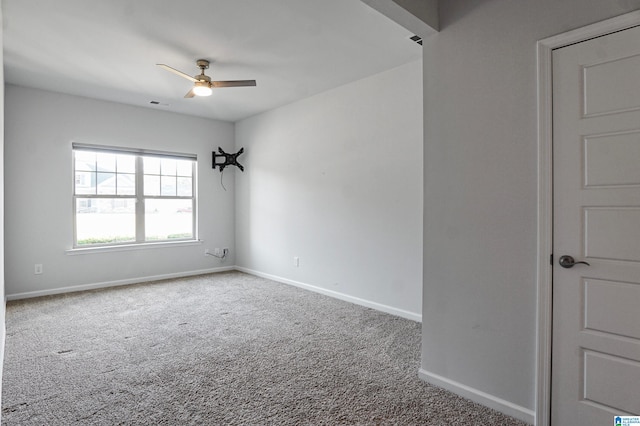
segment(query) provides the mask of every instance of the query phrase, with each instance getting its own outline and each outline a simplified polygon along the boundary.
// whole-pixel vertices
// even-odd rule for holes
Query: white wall
[[[440,2],[441,32],[424,40],[425,147],[424,154],[424,289],[422,375],[428,378],[440,377],[460,391],[467,387],[513,404],[526,416],[532,414],[535,402],[536,306],[536,279],[537,139],[536,116],[536,41],[575,28],[639,8],[639,0],[549,0],[527,1],[497,0],[450,0]]]
[[[420,318],[422,243],[422,94],[421,65],[418,61],[236,123],[236,146],[246,148],[245,173],[236,173],[236,222],[237,266],[297,285],[314,286],[316,290],[354,301],[416,319]],[[300,258],[299,268],[293,265],[293,256]]]
[[[6,292],[8,296],[54,292],[61,288],[99,284],[118,284],[159,276],[180,275],[234,264],[234,170],[225,171],[226,193],[220,185],[220,172],[211,168],[211,152],[219,146],[233,151],[234,131],[232,123],[203,119],[154,110],[8,85],[6,91],[5,181],[6,208],[5,224]],[[64,252],[72,246],[72,159],[71,144],[74,140],[78,142],[192,153],[198,155],[198,175],[199,237],[204,241],[202,245],[78,255],[71,256]],[[229,247],[232,255],[224,263],[213,257],[204,257],[204,248]],[[35,263],[43,264],[44,274],[34,275]]]

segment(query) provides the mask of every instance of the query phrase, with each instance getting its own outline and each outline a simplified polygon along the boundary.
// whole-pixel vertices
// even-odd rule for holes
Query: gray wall
[[[420,319],[422,279],[422,95],[421,62],[417,61],[236,123],[236,145],[246,147],[246,172],[236,174],[237,265],[246,270],[414,319]],[[299,268],[293,265],[293,256],[300,258]]]
[[[5,236],[6,292],[8,296],[45,294],[87,286],[120,284],[158,277],[180,275],[199,271],[204,272],[234,264],[234,170],[225,171],[225,192],[220,185],[220,172],[211,168],[211,152],[219,146],[233,151],[234,135],[233,124],[148,109],[7,85],[6,90],[6,131],[5,158],[6,232]],[[199,236],[204,242],[196,245],[77,255],[67,255],[66,250],[72,247],[72,158],[71,145],[72,141],[117,146],[125,146],[198,154],[198,170]],[[204,254],[204,248],[229,247],[232,254],[225,263]],[[43,264],[44,274],[34,275],[35,263]]]
[[[424,260],[422,373],[439,376],[455,385],[465,386],[517,405],[527,414],[535,404],[537,206],[536,41],[563,32],[640,8],[640,0],[549,0],[527,1],[499,0],[449,0],[440,2],[440,33],[425,39],[424,50],[425,143],[424,156]]]
[[[4,241],[4,183],[4,124],[5,120],[4,113],[4,103],[5,94],[3,56],[2,50],[0,50],[0,242]],[[4,353],[6,331],[5,324],[5,313],[6,309],[5,296],[5,266],[4,255],[5,253],[4,244],[0,244],[0,378],[2,377]],[[2,18],[2,7],[0,3],[0,49],[3,45]],[[0,397],[2,394],[2,381],[0,380]]]

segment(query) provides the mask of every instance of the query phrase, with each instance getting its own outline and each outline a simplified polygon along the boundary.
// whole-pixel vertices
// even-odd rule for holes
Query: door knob
[[[583,264],[589,266],[590,266],[590,264],[584,261],[580,261],[576,262],[574,258],[572,256],[568,255],[564,255],[559,258],[559,264],[564,268],[571,268],[576,265],[579,264]]]

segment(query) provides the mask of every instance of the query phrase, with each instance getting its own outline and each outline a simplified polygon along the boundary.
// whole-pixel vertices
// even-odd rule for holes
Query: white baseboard
[[[422,318],[421,314],[411,312],[390,306],[377,303],[331,290],[273,275],[257,271],[242,267],[235,267],[236,270],[263,278],[301,288],[345,301],[377,310],[414,321],[418,322],[422,322]]]
[[[420,369],[419,372],[419,377],[423,380],[429,383],[447,390],[475,402],[531,424],[535,424],[535,413],[534,411],[502,399],[495,396],[457,382],[436,374]]]
[[[38,297],[66,293],[104,288],[127,285],[160,280],[171,279],[234,270],[236,268],[232,266],[221,267],[192,271],[166,274],[142,277],[89,284],[74,286],[62,287],[51,289],[10,294],[5,297],[7,301]]]

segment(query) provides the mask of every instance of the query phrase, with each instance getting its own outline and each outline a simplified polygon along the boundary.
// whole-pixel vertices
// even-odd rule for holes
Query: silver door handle
[[[571,268],[576,265],[579,264],[583,264],[589,266],[590,266],[590,264],[584,261],[580,261],[576,262],[574,258],[572,256],[568,255],[564,255],[559,258],[559,264],[564,268]]]

